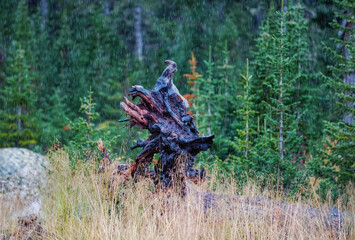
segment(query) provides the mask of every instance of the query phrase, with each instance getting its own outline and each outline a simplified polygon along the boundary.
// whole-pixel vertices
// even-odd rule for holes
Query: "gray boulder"
[[[0,150],[0,200],[4,203],[12,204],[19,203],[13,213],[14,217],[32,214],[40,214],[41,208],[41,188],[45,187],[46,179],[46,175],[47,161],[44,156],[23,148],[4,148]]]

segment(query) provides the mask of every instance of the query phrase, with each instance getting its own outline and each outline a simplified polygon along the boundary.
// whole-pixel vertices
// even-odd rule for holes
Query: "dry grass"
[[[25,210],[28,205],[28,201],[19,196],[22,193],[18,192],[11,192],[10,195],[4,195],[0,194],[0,240],[7,239],[12,233],[16,232],[18,219],[18,216],[23,214],[24,209]]]
[[[7,234],[15,231],[16,224],[16,220],[17,219],[12,216],[14,212],[22,206],[21,202],[17,201],[10,201],[12,202],[5,201],[5,199],[0,196],[0,239],[2,239],[1,236],[3,234]]]
[[[195,239],[354,239],[354,198],[347,206],[347,213],[342,222],[342,227],[337,229],[331,228],[326,206],[320,204],[315,198],[306,202],[300,200],[296,203],[282,204],[272,191],[265,191],[261,192],[255,184],[250,184],[243,189],[243,197],[226,197],[236,195],[241,192],[232,181],[223,184],[217,181],[216,174],[212,173],[210,181],[199,186],[191,184],[188,196],[182,199],[173,193],[155,192],[151,183],[143,180],[134,186],[117,187],[115,194],[116,198],[111,199],[104,184],[107,179],[102,175],[98,175],[94,166],[87,164],[73,174],[70,169],[68,155],[64,152],[59,151],[51,156],[53,172],[50,176],[49,185],[43,200],[44,215],[43,226],[46,231],[45,238],[50,239]],[[214,192],[212,207],[204,208],[203,192]],[[316,214],[310,215],[308,205],[316,206]],[[0,221],[4,221],[1,213]]]

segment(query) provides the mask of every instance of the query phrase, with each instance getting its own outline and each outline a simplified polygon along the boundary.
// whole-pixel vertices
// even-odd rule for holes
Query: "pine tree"
[[[301,142],[300,136],[297,132],[299,125],[301,110],[297,108],[298,104],[297,100],[297,79],[301,76],[298,68],[293,66],[300,64],[298,56],[301,56],[294,45],[294,30],[290,25],[290,17],[292,13],[284,11],[283,5],[280,12],[271,12],[269,17],[264,25],[261,29],[261,33],[258,39],[258,47],[255,53],[255,68],[256,78],[252,85],[252,94],[255,95],[254,103],[256,106],[257,116],[264,125],[263,131],[260,130],[258,136],[255,140],[255,157],[254,162],[258,163],[257,166],[259,171],[276,176],[276,185],[290,187],[292,182],[299,176],[304,176],[302,171],[299,170],[296,163],[300,163],[301,159],[299,155]],[[303,24],[292,19],[292,24],[296,25]],[[265,168],[260,170],[259,164]]]
[[[229,145],[224,143],[227,140],[232,140],[235,134],[230,128],[235,128],[238,123],[237,119],[234,114],[234,110],[237,108],[239,101],[237,97],[238,93],[238,83],[235,79],[235,68],[230,62],[227,42],[225,42],[223,53],[223,58],[217,65],[212,59],[212,46],[210,49],[209,60],[204,62],[207,68],[207,73],[201,78],[199,87],[201,103],[200,105],[201,109],[200,111],[201,115],[200,119],[201,131],[208,134],[217,133],[221,133],[216,135],[214,142],[214,146],[212,149],[219,157],[228,156],[231,149]]]
[[[42,149],[51,145],[55,142],[59,142],[64,145],[68,144],[69,140],[68,139],[69,134],[68,133],[69,127],[63,119],[66,119],[67,107],[66,100],[66,96],[59,87],[55,87],[57,88],[52,89],[52,94],[46,98],[46,102],[42,106],[45,112],[42,117],[42,125],[41,123],[42,130],[41,135],[41,139]]]
[[[5,81],[0,91],[1,93],[0,97],[2,105],[0,112],[1,119],[0,128],[1,147],[12,146],[32,146],[37,142],[39,131],[38,127],[39,111],[35,111],[36,96],[35,79],[36,75],[33,66],[29,61],[32,55],[33,43],[32,39],[34,33],[32,24],[28,16],[28,11],[27,2],[23,0],[19,2],[16,12],[16,21],[14,27],[14,39],[9,49],[10,53],[7,62],[7,66],[4,73]]]
[[[335,65],[328,67],[332,74],[328,77],[324,75],[327,85],[331,89],[331,93],[335,96],[337,107],[335,113],[343,118],[333,122],[326,122],[325,135],[327,139],[327,145],[320,159],[316,159],[320,162],[313,162],[314,166],[319,166],[324,171],[318,171],[318,176],[325,179],[324,185],[328,182],[333,184],[333,190],[340,192],[343,188],[334,187],[335,182],[339,186],[343,187],[355,180],[355,167],[354,163],[355,155],[355,123],[354,119],[355,87],[355,63],[354,59],[355,53],[355,42],[353,37],[355,33],[354,20],[355,5],[350,0],[336,1],[342,12],[337,14],[340,19],[342,19],[340,24],[334,20],[332,26],[339,31],[339,38],[333,39],[337,45],[337,49],[325,48],[334,59]],[[322,186],[327,189],[330,186]]]
[[[296,112],[296,118],[298,122],[296,126],[297,130],[297,135],[301,140],[301,145],[297,154],[300,164],[303,165],[306,159],[306,155],[312,153],[312,142],[316,141],[320,136],[323,126],[321,113],[319,110],[321,104],[320,91],[320,87],[318,86],[316,74],[312,74],[309,43],[307,37],[309,30],[309,24],[305,17],[305,8],[299,3],[298,3],[288,7],[286,26],[287,31],[288,31],[289,51],[288,55],[292,58],[292,62],[289,68],[294,77],[291,84],[290,95],[293,102],[292,112]]]
[[[232,124],[231,122],[233,118],[233,108],[236,102],[234,101],[233,94],[237,92],[237,87],[232,76],[233,76],[233,70],[234,66],[231,65],[229,57],[228,43],[229,42],[225,41],[225,45],[222,52],[223,56],[223,62],[216,67],[220,72],[220,77],[218,87],[218,101],[221,105],[216,113],[218,117],[218,122],[220,122],[220,128],[221,132],[223,132],[225,136],[230,136],[230,128]]]
[[[275,97],[273,94],[272,90],[275,84],[274,79],[271,73],[276,71],[275,66],[269,59],[271,54],[275,51],[272,44],[273,42],[273,34],[276,30],[275,22],[277,21],[274,7],[272,6],[269,11],[267,19],[263,22],[260,28],[259,35],[256,40],[256,50],[252,53],[255,60],[253,64],[253,72],[255,75],[256,80],[252,87],[252,91],[255,96],[254,100],[256,107],[256,111],[257,111],[262,122],[263,122],[265,118],[264,116],[267,111],[266,107],[271,101],[270,99]]]
[[[33,74],[27,62],[24,51],[19,43],[16,51],[14,54],[13,59],[9,60],[13,63],[8,68],[6,80],[4,85],[0,91],[0,98],[3,105],[0,111],[0,147],[25,146],[32,146],[37,142],[38,134],[38,130],[36,126],[36,117],[34,112],[35,100],[35,91],[31,83],[33,79]]]
[[[238,96],[241,108],[235,111],[236,116],[242,116],[237,118],[243,122],[242,129],[237,129],[237,135],[233,141],[229,141],[233,148],[235,152],[232,156],[232,158],[236,163],[242,171],[246,171],[247,172],[252,169],[255,169],[255,164],[251,160],[253,156],[254,152],[253,145],[254,141],[253,137],[257,133],[253,121],[254,121],[255,111],[252,109],[254,108],[253,101],[254,96],[250,94],[250,84],[252,77],[249,72],[249,61],[247,58],[246,63],[246,68],[245,73],[240,75],[243,83],[243,94]]]
[[[201,120],[200,122],[201,126],[201,130],[199,131],[206,131],[208,135],[212,134],[213,128],[212,130],[214,119],[214,114],[212,114],[215,110],[216,104],[215,106],[216,101],[215,96],[215,87],[216,89],[215,82],[213,73],[214,67],[214,62],[212,62],[212,49],[210,45],[209,52],[209,60],[204,62],[207,67],[207,74],[205,74],[205,76],[207,75],[207,78],[203,77],[201,80],[200,90],[201,92]]]
[[[81,160],[86,159],[81,157],[85,156],[88,160],[91,156],[96,146],[96,141],[93,141],[93,137],[98,137],[98,130],[94,128],[95,125],[93,121],[100,115],[95,111],[96,102],[93,102],[92,96],[93,94],[90,87],[89,93],[88,91],[88,96],[80,99],[81,105],[79,111],[84,114],[84,118],[80,117],[73,121],[69,121],[69,125],[72,132],[71,140],[69,145],[69,149],[74,153],[78,154],[77,159],[74,159],[74,163],[77,160]]]
[[[237,98],[238,90],[238,83],[235,78],[234,66],[230,62],[228,46],[225,40],[224,48],[222,52],[222,59],[218,61],[214,69],[214,75],[212,79],[207,78],[207,82],[211,82],[214,87],[210,91],[214,91],[212,96],[213,104],[212,109],[211,107],[213,117],[212,128],[214,133],[221,133],[216,136],[214,141],[215,145],[215,154],[218,154],[220,157],[229,155],[231,150],[229,145],[225,144],[225,140],[232,140],[234,136],[234,132],[230,129],[236,125],[237,121],[234,115],[234,111],[237,107],[239,102]],[[210,63],[207,63],[209,68]]]
[[[189,73],[184,74],[183,76],[187,78],[187,83],[190,87],[191,93],[183,95],[189,102],[190,109],[190,114],[194,114],[194,120],[197,127],[198,129],[199,118],[200,112],[199,114],[200,105],[199,107],[200,101],[200,83],[201,85],[200,78],[203,76],[196,71],[197,65],[197,61],[192,51],[191,52],[191,60],[189,60],[191,72],[191,74]]]

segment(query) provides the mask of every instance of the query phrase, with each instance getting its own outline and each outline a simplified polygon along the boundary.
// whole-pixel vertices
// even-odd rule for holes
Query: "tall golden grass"
[[[157,192],[150,181],[142,180],[135,184],[119,185],[111,195],[105,184],[108,180],[105,174],[96,174],[97,166],[86,162],[74,172],[70,169],[69,156],[63,151],[58,151],[50,156],[52,169],[44,195],[43,204],[44,216],[42,220],[42,224],[46,232],[44,239],[178,239],[355,239],[354,224],[354,198],[353,196],[346,206],[339,200],[336,207],[345,213],[341,221],[341,227],[333,227],[329,219],[328,205],[321,204],[316,198],[285,203],[285,199],[270,190],[262,190],[254,183],[247,184],[243,189],[239,189],[233,180],[220,182],[214,173],[210,173],[211,177],[208,181],[199,185],[189,184],[189,192],[184,199],[173,192]],[[206,192],[212,193],[213,199],[211,206],[206,208],[202,196],[206,196]],[[0,225],[4,224],[3,213],[0,214]],[[12,229],[13,225],[6,223],[3,228]],[[312,215],[307,210],[308,206],[314,207]],[[350,194],[354,195],[353,187]],[[244,196],[234,197],[242,194]]]

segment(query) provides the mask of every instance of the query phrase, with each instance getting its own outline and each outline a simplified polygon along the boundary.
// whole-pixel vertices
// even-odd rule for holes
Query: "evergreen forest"
[[[262,185],[274,187],[288,196],[307,196],[307,189],[313,188],[322,200],[339,198],[353,184],[355,177],[355,4],[353,0],[224,0],[220,1],[206,0],[197,1],[185,0],[138,1],[122,0],[0,0],[0,147],[24,147],[43,154],[63,147],[69,154],[73,170],[78,161],[87,161],[98,157],[97,140],[102,139],[112,155],[131,162],[140,151],[129,149],[137,138],[145,139],[147,133],[135,127],[130,128],[117,121],[126,117],[120,106],[132,85],[141,85],[151,90],[164,68],[164,60],[170,59],[176,62],[178,69],[174,78],[174,84],[189,102],[189,110],[201,135],[216,134],[212,148],[198,155],[197,162],[200,166],[231,176],[241,185],[252,179],[257,179]]]

